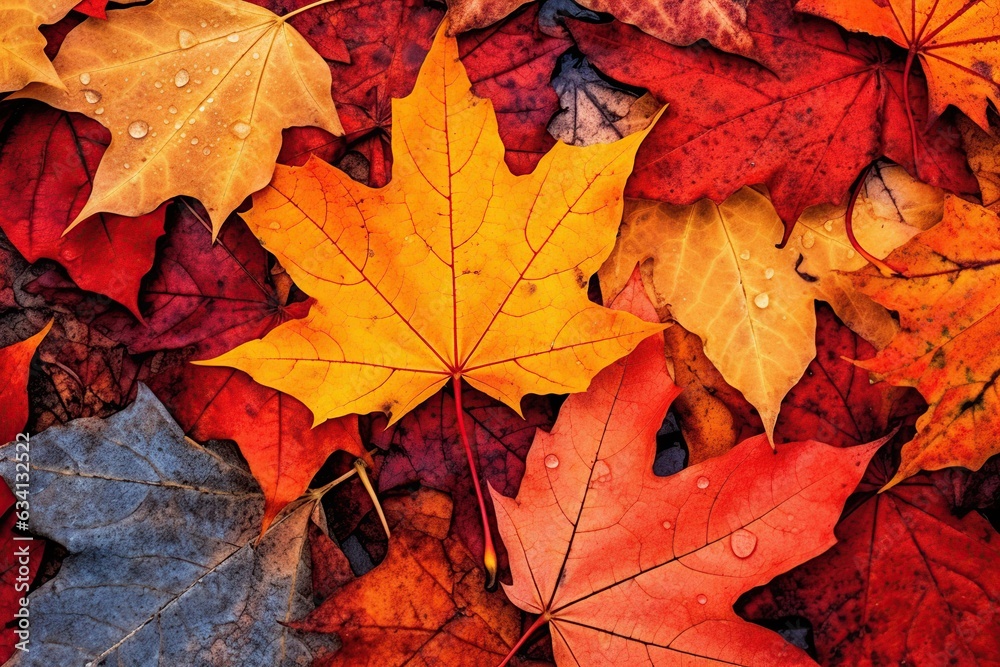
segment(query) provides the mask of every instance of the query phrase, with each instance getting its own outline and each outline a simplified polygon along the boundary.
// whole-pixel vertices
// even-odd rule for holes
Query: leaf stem
[[[390,529],[383,511],[375,491],[367,474],[367,466],[363,460],[359,458],[354,463],[354,467],[361,481],[372,501],[382,524],[387,539],[390,538]]]
[[[549,621],[548,614],[544,614],[537,617],[533,623],[523,634],[504,659],[497,667],[505,667],[532,635]]]
[[[493,542],[480,481],[477,470],[477,466],[466,429],[462,404],[462,391],[461,376],[456,373],[453,377],[454,401],[459,432],[466,454],[479,507],[484,537],[484,553],[483,560],[488,577],[487,588],[492,588],[496,580],[497,568],[497,558]]]
[[[336,0],[317,0],[317,1],[295,10],[279,18],[279,22],[285,22],[291,18],[303,12],[321,5],[328,4]]]
[[[911,105],[909,92],[910,88],[910,74],[916,53],[916,47],[912,46],[908,52],[904,67],[903,78],[903,101],[909,126],[911,138],[912,156],[914,167],[914,176],[919,179],[920,175],[917,134]]]
[[[866,260],[878,268],[883,274],[890,275],[901,275],[901,272],[892,267],[863,248],[856,238],[853,229],[853,213],[859,193],[865,185],[872,167],[870,163],[860,176],[852,189],[851,195],[845,215],[845,229],[849,240],[854,249]]]

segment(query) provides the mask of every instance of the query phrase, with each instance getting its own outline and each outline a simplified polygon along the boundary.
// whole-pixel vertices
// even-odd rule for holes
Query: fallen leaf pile
[[[1000,665],[1000,134],[1000,0],[640,0],[623,4],[601,0],[10,0],[0,11],[0,663],[19,666],[174,665],[272,667],[798,665]]]

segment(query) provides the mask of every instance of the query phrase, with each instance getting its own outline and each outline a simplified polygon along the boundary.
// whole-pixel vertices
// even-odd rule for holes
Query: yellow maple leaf
[[[610,144],[582,148],[557,144],[530,175],[513,176],[507,168],[492,103],[473,95],[454,40],[441,29],[425,61],[412,94],[393,103],[393,179],[387,187],[376,190],[352,181],[346,174],[315,158],[301,168],[278,167],[271,185],[254,196],[254,209],[243,215],[250,227],[298,284],[317,301],[306,318],[283,323],[261,340],[249,342],[204,364],[241,368],[259,382],[295,396],[313,411],[316,423],[349,413],[385,412],[394,422],[447,383],[461,379],[519,411],[524,394],[582,392],[599,370],[630,352],[642,339],[663,327],[588,301],[587,282],[613,247],[622,208],[622,190],[645,130]]]
[[[68,35],[53,63],[65,89],[33,83],[15,96],[35,98],[62,109],[83,113],[112,130],[112,141],[94,177],[92,195],[70,227],[96,213],[105,211],[134,217],[149,212],[175,194],[198,198],[209,212],[216,235],[226,217],[251,193],[268,184],[281,144],[282,128],[312,124],[336,134],[344,134],[331,99],[331,76],[327,64],[286,21],[265,9],[241,0],[156,0],[146,6],[111,12],[107,20],[88,19]]]
[[[19,90],[31,82],[40,82],[59,87],[61,83],[52,64],[44,53],[46,39],[38,30],[39,26],[54,23],[64,17],[80,0],[5,0],[0,7],[0,92]]]
[[[744,188],[718,206],[707,199],[686,207],[639,200],[628,200],[619,242],[599,274],[605,299],[619,293],[637,261],[643,264],[646,288],[657,307],[666,307],[679,324],[703,339],[705,353],[730,385],[738,389],[759,412],[767,433],[771,437],[784,396],[798,381],[815,355],[815,299],[829,302],[845,322],[876,345],[887,345],[898,327],[886,310],[855,290],[850,280],[837,272],[860,269],[868,262],[854,251],[845,233],[844,206],[821,206],[808,209],[798,221],[787,246],[778,250],[784,227],[767,196],[754,189]],[[868,181],[853,213],[855,233],[867,249],[880,258],[941,218],[942,191],[914,180],[899,166],[881,165]]]

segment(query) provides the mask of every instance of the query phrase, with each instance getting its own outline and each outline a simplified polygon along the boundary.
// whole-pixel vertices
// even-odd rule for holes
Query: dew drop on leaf
[[[699,594],[696,599],[697,599],[698,603],[703,605],[707,604],[708,599],[706,595],[703,594]]]
[[[544,462],[545,466],[550,469],[556,469],[559,465],[559,461],[558,457],[553,454],[550,454],[545,457]]]
[[[174,80],[176,87],[180,88],[186,86],[190,80],[190,76],[186,69],[180,69],[176,74]]]
[[[824,229],[828,232],[832,232],[833,230],[833,223],[830,219],[824,223]]]
[[[240,37],[238,33],[232,33],[227,36],[227,41],[232,42],[230,43],[235,43],[239,41]]]
[[[128,132],[131,137],[135,139],[142,139],[147,135],[149,128],[149,124],[142,120],[135,120],[128,127]]]
[[[804,248],[808,249],[813,247],[815,243],[815,235],[812,231],[808,231],[803,234],[802,239],[802,244]]]
[[[198,41],[190,31],[184,29],[178,30],[178,40],[179,46],[183,49],[187,49],[196,45]]]
[[[237,122],[230,126],[230,129],[234,135],[241,139],[245,139],[251,132],[251,128],[249,124],[242,122]]]
[[[672,523],[669,521],[664,521],[662,524],[663,528],[668,530],[672,527]]]
[[[696,484],[699,489],[706,489],[711,484],[708,478],[704,476],[697,478]]]
[[[732,550],[737,557],[743,559],[747,558],[754,552],[757,542],[757,537],[750,531],[743,529],[739,529],[732,533],[730,540]]]
[[[281,226],[278,222],[273,222],[269,224],[269,228],[273,230],[279,230]]]
[[[769,280],[773,278],[775,272],[773,268],[767,268],[764,273],[764,277]]]
[[[763,309],[768,307],[769,303],[769,295],[765,292],[761,292],[754,297],[754,303],[758,308]]]
[[[79,80],[82,85],[88,85],[91,81],[91,75],[86,72],[79,74]]]
[[[102,95],[98,92],[93,90],[88,89],[83,91],[83,94],[86,101],[91,104],[97,104],[102,99]]]
[[[751,256],[751,254],[749,250],[744,250],[740,253],[739,257],[743,260],[749,260]]]

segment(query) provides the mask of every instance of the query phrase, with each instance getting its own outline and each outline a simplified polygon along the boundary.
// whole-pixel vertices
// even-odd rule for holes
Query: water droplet
[[[95,110],[95,115],[102,115],[104,112],[104,108],[102,107],[100,107]]]
[[[196,145],[199,143],[199,139],[196,137],[191,139],[191,145]]]
[[[181,88],[185,86],[190,82],[190,76],[186,69],[182,69],[177,72],[175,76],[174,81],[176,87]]]
[[[200,20],[200,26],[203,28],[207,27],[207,25],[208,25],[206,21],[202,20],[201,22]]]
[[[269,228],[273,230],[279,230],[281,225],[277,222],[272,222],[269,224]]]
[[[802,244],[804,248],[808,249],[813,247],[815,243],[815,235],[812,231],[808,231],[803,234],[802,239]]]
[[[668,530],[672,528],[672,523],[669,521],[664,521],[662,524],[663,528]]]
[[[208,155],[210,155],[212,149],[206,148],[203,150],[203,154],[207,156]]]
[[[210,98],[207,98],[206,102],[210,104],[210,103],[214,102],[214,98],[212,97],[208,97]]]
[[[764,273],[765,279],[769,280],[773,278],[775,272],[773,268],[767,268]]]
[[[246,71],[245,69],[244,75],[248,77],[251,75],[251,70],[247,69]]]
[[[761,292],[754,297],[754,304],[759,308],[763,309],[768,307],[769,303],[769,295],[765,292]]]
[[[739,255],[740,259],[745,260],[749,260],[751,256],[751,255],[749,250],[743,250]]]
[[[102,99],[102,95],[98,92],[93,90],[88,89],[83,91],[83,94],[86,101],[91,104],[97,104]]]
[[[255,60],[259,59],[260,58],[260,54],[258,52],[254,52],[251,57]]]
[[[171,106],[168,108],[168,112],[171,114],[176,114],[178,111],[176,107],[175,106]]]
[[[81,251],[77,248],[69,247],[64,247],[60,252],[60,257],[64,260],[71,261],[77,259],[81,255]]]
[[[830,219],[824,223],[824,229],[828,232],[832,232],[833,230],[833,223]]]
[[[91,77],[90,73],[84,72],[79,75],[79,80],[82,85],[88,85],[91,81]]]
[[[238,33],[232,33],[227,36],[227,41],[232,42],[230,43],[235,43],[239,41],[240,37]]]
[[[704,476],[697,478],[696,484],[699,489],[706,489],[711,484],[708,478]]]
[[[739,529],[731,534],[730,544],[734,554],[738,557],[742,559],[748,558],[754,551],[757,543],[757,537],[750,531],[743,529]]]
[[[149,124],[142,120],[137,120],[128,125],[128,132],[131,137],[135,139],[142,139],[147,135],[149,128]]]
[[[187,30],[182,29],[178,31],[178,40],[179,44],[182,49],[187,49],[195,46],[198,42],[194,34]]]
[[[856,254],[854,250],[850,248],[848,248],[846,252],[846,256],[848,259],[852,259]]]
[[[213,68],[211,71],[213,75],[218,75],[219,73],[219,69],[217,68]]]
[[[154,87],[159,89],[162,88],[162,82],[158,81],[157,81],[155,82],[154,83]]]
[[[251,131],[251,127],[249,124],[242,122],[237,122],[231,125],[230,129],[234,135],[241,139],[245,139],[249,135]]]
[[[192,117],[188,119],[188,124],[192,124],[193,125],[196,121],[197,120],[193,117]]]
[[[550,469],[556,469],[559,465],[559,458],[552,454],[550,454],[545,457],[544,462],[545,466]]]
[[[123,166],[123,168],[127,170],[130,169],[130,164],[128,163],[124,163]]]
[[[707,604],[708,599],[706,595],[702,594],[699,594],[696,599],[698,603],[703,605]]]

